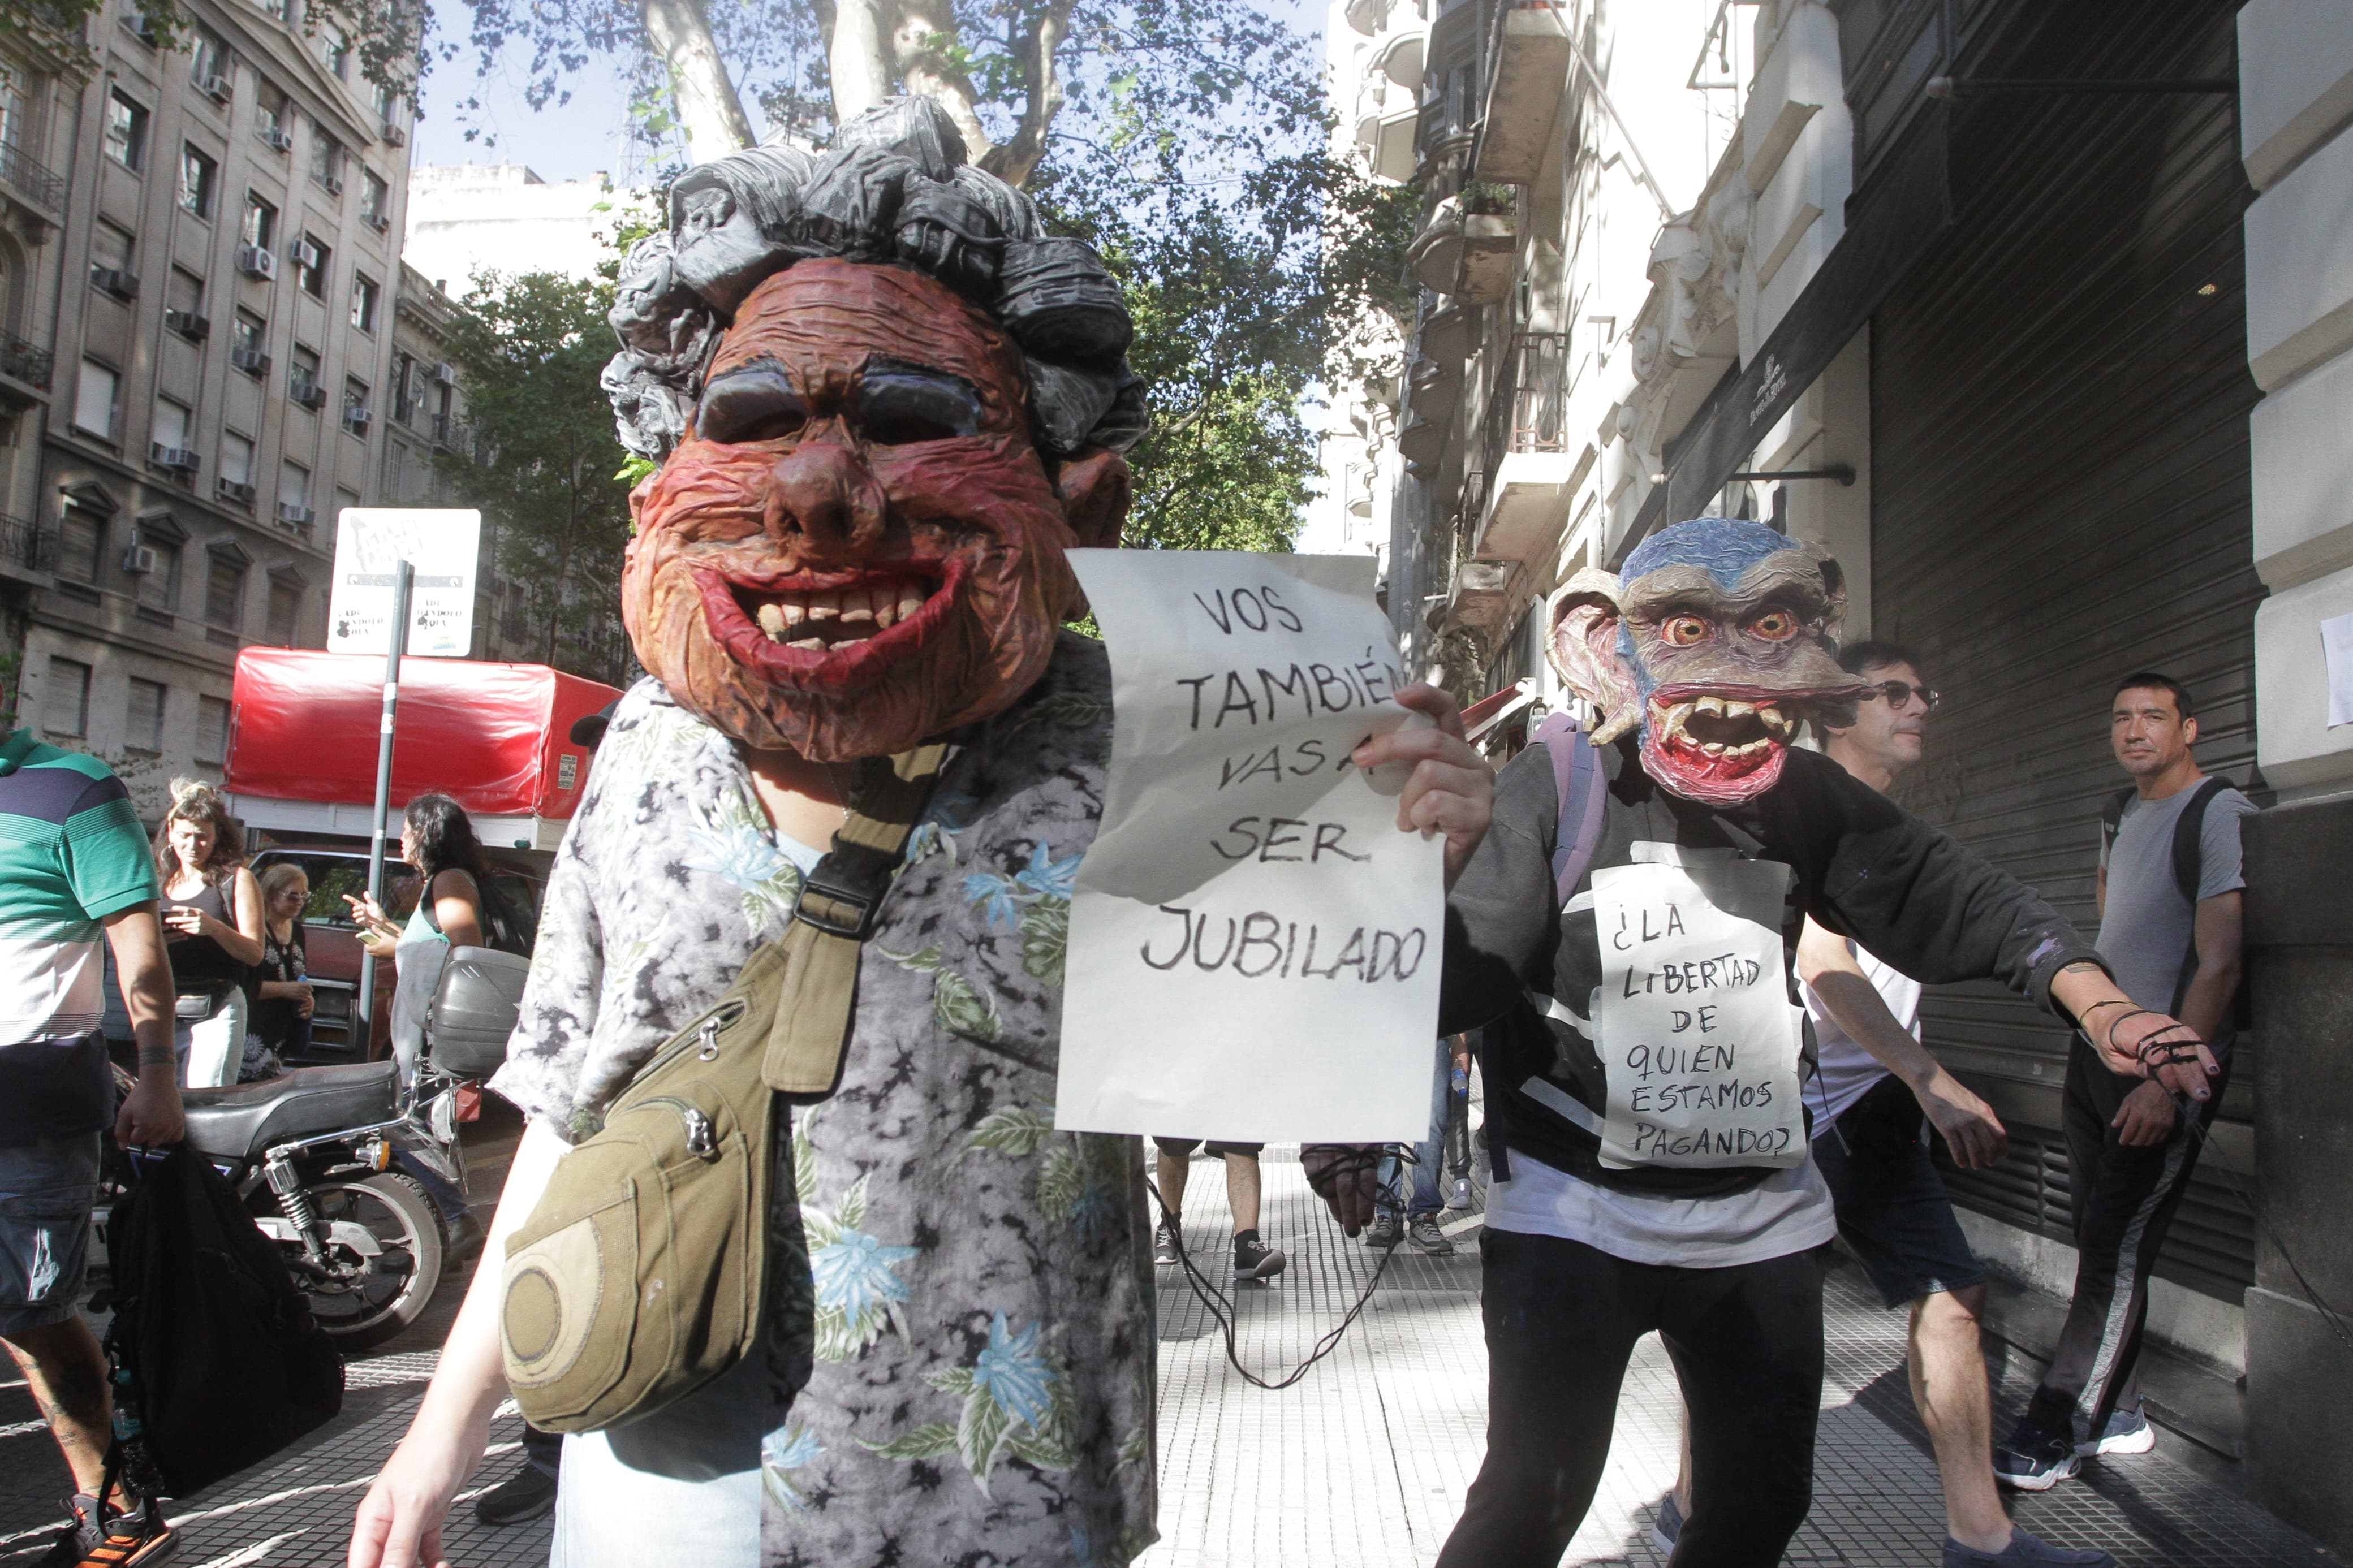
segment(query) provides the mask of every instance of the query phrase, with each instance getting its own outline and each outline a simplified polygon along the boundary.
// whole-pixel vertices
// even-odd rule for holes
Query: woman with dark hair
[[[246,987],[249,971],[264,958],[262,897],[256,878],[246,868],[242,832],[217,790],[199,781],[175,779],[172,787],[173,802],[154,837],[154,857],[163,896],[162,911],[175,992],[174,1043],[185,1087],[211,1087],[236,1083],[243,1059],[250,1005]]]
[[[481,890],[487,873],[479,842],[463,807],[447,795],[428,794],[414,798],[406,810],[400,842],[402,858],[420,878],[418,900],[405,928],[396,925],[379,903],[365,894],[345,897],[364,931],[364,944],[374,957],[396,962],[397,976],[392,1016],[392,1044],[405,1073],[414,1067],[423,1044],[423,1026],[448,954],[454,947],[487,944]]]

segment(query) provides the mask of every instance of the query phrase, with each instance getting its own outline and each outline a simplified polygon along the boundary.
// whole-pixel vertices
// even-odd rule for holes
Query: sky
[[[462,47],[456,59],[437,59],[423,87],[421,113],[410,143],[413,166],[523,163],[547,182],[592,178],[599,172],[610,173],[624,185],[645,157],[628,143],[625,97],[618,72],[604,62],[595,62],[571,79],[572,101],[533,111],[523,100],[525,73],[518,67],[476,79],[472,50]],[[1261,0],[1262,4],[1309,37],[1320,37],[1325,9],[1319,0]],[[479,97],[482,108],[462,117],[454,106],[470,94]],[[445,12],[463,14],[458,0],[442,0]],[[479,132],[473,142],[464,138],[469,128]]]

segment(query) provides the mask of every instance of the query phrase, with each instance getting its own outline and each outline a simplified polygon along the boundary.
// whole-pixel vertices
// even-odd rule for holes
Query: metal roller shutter
[[[1899,792],[1905,803],[2030,883],[2091,931],[2099,801],[2126,782],[2107,749],[2109,681],[2136,667],[2167,669],[2198,696],[2202,766],[2248,784],[2253,758],[2253,611],[2263,591],[2250,566],[2248,410],[2257,395],[2245,363],[2241,216],[2247,200],[2232,99],[2152,95],[1998,97],[1961,100],[1950,126],[1956,224],[1873,315],[1872,342],[1874,631],[1921,648],[1948,700],[1936,718],[1926,764]],[[2069,1235],[2066,1155],[2056,1131],[2067,1036],[2026,1002],[1982,985],[1932,991],[1924,1016],[1930,1044],[1993,1100],[2016,1136],[2012,1155],[1998,1171],[1947,1178],[1968,1205],[2063,1240]],[[2111,7],[2078,4],[2037,7],[2033,35],[1964,62],[1965,76],[2060,79],[2232,76],[2233,6],[2213,4],[2140,9],[2123,26]],[[2253,1171],[2247,1118],[2257,1040],[2242,1040],[2221,1127],[2175,1226],[2158,1273],[2232,1301],[2253,1279],[2252,1218],[2230,1187],[2249,1188]]]

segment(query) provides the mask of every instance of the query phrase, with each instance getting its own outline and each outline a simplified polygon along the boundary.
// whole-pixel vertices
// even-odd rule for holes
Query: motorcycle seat
[[[297,1068],[269,1079],[236,1086],[184,1089],[187,1142],[205,1154],[233,1160],[259,1154],[273,1143],[385,1121],[396,1114],[399,1083],[399,1065],[388,1059],[379,1062]]]

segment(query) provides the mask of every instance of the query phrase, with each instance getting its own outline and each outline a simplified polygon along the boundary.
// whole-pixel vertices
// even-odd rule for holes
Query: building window
[[[204,280],[193,273],[175,266],[171,270],[166,285],[166,309],[188,316],[202,316],[204,310]]]
[[[341,144],[321,128],[314,125],[311,153],[311,177],[321,186],[332,192],[340,192],[344,153]]]
[[[363,189],[361,213],[364,219],[380,230],[387,227],[390,221],[390,186],[385,179],[372,171],[362,171]]]
[[[118,90],[109,94],[104,145],[107,155],[134,173],[144,166],[149,113]]]
[[[248,192],[240,233],[241,242],[248,247],[265,251],[271,249],[276,238],[277,208],[258,195]]]
[[[136,602],[142,606],[164,612],[171,612],[176,601],[183,551],[179,541],[164,538],[145,538],[141,541],[153,552],[153,565],[137,577]]]
[[[302,596],[301,584],[283,577],[272,577],[269,585],[266,640],[274,646],[293,647],[299,642]]]
[[[212,626],[234,631],[240,626],[247,565],[226,550],[208,551],[206,610],[205,620]]]
[[[320,37],[321,58],[329,71],[340,80],[348,81],[351,52],[349,44],[339,30],[332,26],[322,27]]]
[[[375,331],[380,287],[374,281],[355,272],[351,302],[351,324],[360,331],[373,334]]]
[[[216,162],[192,145],[184,145],[180,174],[179,205],[198,218],[209,219],[213,213],[217,169]]]
[[[115,371],[92,360],[84,359],[77,394],[73,423],[82,432],[108,441],[114,440],[120,379]]]
[[[343,416],[345,428],[353,435],[364,438],[371,419],[370,389],[368,384],[354,377],[347,377]]]
[[[257,131],[278,150],[284,151],[290,139],[289,121],[289,100],[285,90],[264,79],[260,84],[255,121]]]
[[[127,751],[158,753],[163,750],[163,724],[168,691],[164,684],[133,677],[129,679],[124,743]]]
[[[225,763],[232,707],[229,700],[204,695],[199,698],[199,710],[195,755],[198,763],[216,767]]]
[[[48,658],[43,704],[42,728],[50,735],[79,738],[86,735],[91,669],[86,663],[53,655]]]
[[[339,486],[334,492],[335,508],[334,518],[339,527],[343,511],[360,507],[360,498],[357,492]]]
[[[156,447],[186,450],[191,445],[193,422],[192,412],[186,405],[170,398],[158,396],[155,405],[150,439]]]
[[[311,476],[308,469],[298,464],[289,461],[282,464],[279,500],[281,509],[290,509],[306,513],[310,507]]]
[[[58,576],[95,586],[99,580],[107,529],[106,519],[92,509],[70,504],[65,508],[60,528]]]
[[[197,28],[193,38],[190,79],[200,90],[225,99],[229,91],[229,56],[220,38],[207,29]]]
[[[221,442],[219,478],[227,483],[249,486],[254,482],[255,445],[249,438],[232,431],[224,431]]]
[[[321,300],[326,297],[331,268],[332,252],[316,236],[306,233],[297,248],[298,281],[305,291]]]
[[[100,274],[111,272],[128,276],[132,273],[134,240],[131,233],[101,219],[93,225],[90,258],[93,282],[97,281]]]
[[[232,323],[232,349],[237,353],[251,354],[263,353],[266,342],[267,324],[265,321],[248,311],[239,309]]]
[[[256,0],[259,8],[282,22],[289,19],[289,10],[288,0]]]

